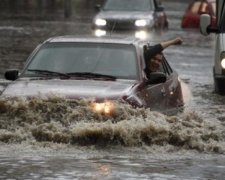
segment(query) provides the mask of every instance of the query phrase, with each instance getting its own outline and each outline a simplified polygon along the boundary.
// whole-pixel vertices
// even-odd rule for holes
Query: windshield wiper
[[[69,78],[71,77],[67,74],[59,72],[52,71],[48,70],[34,69],[27,69],[27,71],[29,71],[42,74],[48,75],[52,75],[56,76],[55,75],[60,76],[67,77],[65,78]]]
[[[67,73],[67,75],[71,76],[86,77],[102,78],[104,78],[108,79],[113,80],[117,79],[117,77],[109,75],[102,74],[89,72],[70,72],[72,73]]]

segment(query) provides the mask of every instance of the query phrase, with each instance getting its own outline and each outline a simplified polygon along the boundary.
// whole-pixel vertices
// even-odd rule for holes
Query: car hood
[[[134,11],[103,11],[99,13],[96,17],[97,18],[113,19],[123,20],[140,19],[144,18],[144,19],[153,17],[153,11],[144,12]]]
[[[132,87],[136,84],[136,81],[131,80],[112,81],[90,80],[61,80],[57,79],[51,80],[25,80],[18,80],[8,85],[4,91],[3,90],[2,96],[13,97],[19,97],[23,96],[27,97],[34,96],[42,96],[47,97],[45,96],[53,94],[55,95],[59,95],[69,99],[85,98],[106,99],[117,99],[125,95],[130,95],[128,94],[132,91]]]

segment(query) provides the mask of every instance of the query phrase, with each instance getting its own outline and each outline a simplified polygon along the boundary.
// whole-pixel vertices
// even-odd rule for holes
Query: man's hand
[[[183,39],[180,37],[178,37],[173,40],[173,45],[179,45],[183,43]]]

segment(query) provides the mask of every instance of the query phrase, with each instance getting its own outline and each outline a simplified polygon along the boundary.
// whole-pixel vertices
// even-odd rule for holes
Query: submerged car
[[[181,23],[181,27],[184,28],[199,28],[200,26],[200,18],[201,14],[209,14],[212,18],[212,25],[215,26],[216,24],[216,0],[193,0],[188,6],[186,10],[184,15],[183,16]]]
[[[145,71],[145,61],[143,55],[143,49],[149,42],[131,39],[123,39],[88,37],[89,38],[66,37],[60,37],[50,38],[36,48],[30,56],[24,68],[20,74],[18,70],[9,70],[5,72],[5,78],[12,81],[4,90],[1,96],[6,97],[26,97],[41,96],[51,94],[59,94],[69,100],[78,99],[90,99],[92,104],[94,103],[98,110],[102,109],[105,113],[109,113],[114,110],[109,110],[114,101],[131,104],[134,108],[141,107],[148,108],[169,114],[181,110],[184,105],[180,81],[175,70],[173,70],[165,58],[161,66],[161,72],[152,73],[149,79],[146,78]],[[107,110],[103,109],[107,106]]]
[[[168,21],[167,16],[164,10],[164,8],[159,0],[107,0],[103,6],[97,5],[99,11],[93,20],[93,27],[97,32],[100,30],[105,30],[111,32],[117,30],[161,30],[168,29]]]

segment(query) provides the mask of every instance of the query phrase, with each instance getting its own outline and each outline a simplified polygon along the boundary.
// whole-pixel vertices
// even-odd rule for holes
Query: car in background
[[[70,100],[83,99],[88,99],[94,110],[103,113],[113,113],[114,101],[129,104],[133,107],[148,108],[169,114],[182,110],[184,104],[180,80],[175,70],[173,70],[165,58],[161,66],[161,72],[152,73],[150,79],[147,79],[145,73],[145,61],[143,55],[143,49],[149,43],[144,41],[131,39],[87,37],[80,38],[67,36],[61,37],[50,38],[36,48],[28,59],[24,68],[20,74],[18,70],[9,70],[5,72],[5,78],[11,82],[2,92],[1,97],[46,97],[50,94],[56,94]]]
[[[182,18],[181,25],[182,28],[199,28],[200,26],[200,18],[201,14],[208,14],[211,16],[212,20],[212,25],[215,26],[216,26],[216,0],[193,0],[188,6],[185,12],[185,13]]]
[[[117,30],[123,30],[150,31],[148,30],[155,31],[159,31],[168,29],[168,19],[160,0],[107,0],[103,6],[97,5],[99,11],[93,19],[93,28],[98,36],[100,32],[104,32],[103,34],[104,36],[107,32],[111,33]]]

